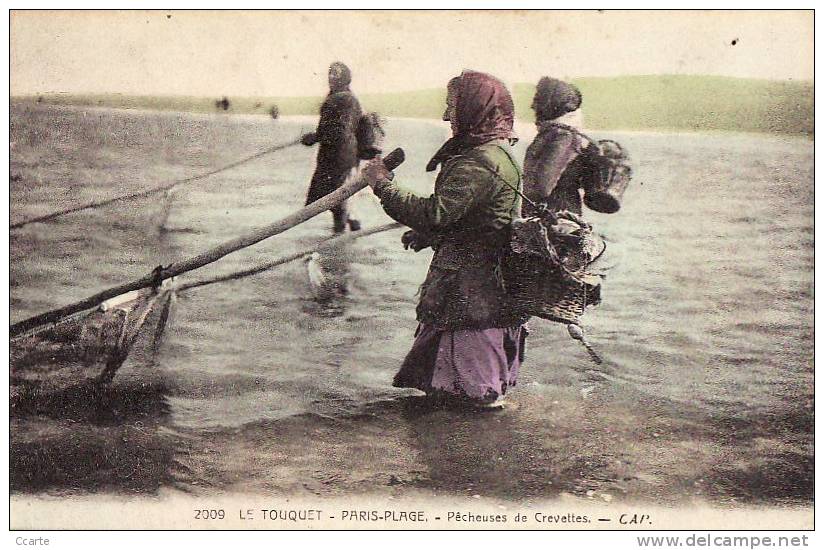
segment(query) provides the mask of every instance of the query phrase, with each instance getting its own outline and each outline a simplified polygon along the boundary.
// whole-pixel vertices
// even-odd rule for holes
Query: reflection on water
[[[92,491],[141,492],[154,491],[173,481],[171,469],[174,462],[176,444],[173,438],[163,433],[162,428],[170,415],[163,385],[142,385],[108,386],[93,385],[79,387],[31,400],[24,399],[13,404],[10,440],[10,483],[12,491]]]
[[[617,136],[632,155],[636,176],[615,216],[590,214],[591,221],[623,247],[623,262],[608,275],[601,306],[584,317],[588,338],[607,361],[596,371],[582,347],[559,325],[534,319],[519,383],[508,398],[514,406],[497,414],[422,408],[414,391],[391,388],[391,380],[412,342],[417,291],[432,253],[403,251],[398,230],[373,235],[321,253],[314,261],[327,283],[312,287],[308,262],[297,261],[249,278],[182,292],[155,366],[125,365],[110,389],[15,405],[12,421],[12,490],[41,492],[153,492],[164,486],[192,492],[244,491],[253,493],[338,495],[416,491],[531,500],[565,494],[602,501],[638,499],[660,503],[708,499],[718,502],[812,502],[813,335],[813,225],[812,142],[804,139],[741,135],[627,134]],[[76,300],[279,219],[301,208],[314,163],[313,151],[299,146],[178,190],[168,203],[146,201],[73,215],[11,233],[11,321]],[[12,221],[204,171],[293,138],[302,123],[253,117],[13,106]],[[390,121],[387,147],[404,146],[408,159],[396,172],[401,183],[422,191],[430,190],[435,176],[422,169],[448,133],[448,126],[420,121]],[[331,232],[331,216],[325,215],[198,271],[181,282],[226,274],[307,248]],[[375,198],[366,191],[352,200],[366,228],[387,222]],[[152,229],[161,217],[166,230]],[[527,135],[516,153],[522,157]]]
[[[114,424],[134,418],[152,417],[161,418],[168,415],[169,407],[165,397],[165,388],[161,385],[118,386],[107,384],[89,384],[43,395],[33,394],[23,394],[20,399],[14,400],[11,405],[13,416],[19,418],[37,416],[91,423],[98,425]]]
[[[351,277],[351,270],[350,266],[352,250],[351,243],[343,242],[325,246],[320,250],[304,260],[306,267],[306,275],[312,299],[306,303],[303,309],[304,313],[328,317],[338,317],[345,314]]]
[[[535,454],[543,452],[521,423],[517,411],[494,412],[490,411],[480,414],[476,411],[450,408],[430,408],[423,399],[409,398],[402,402],[401,416],[407,426],[419,459],[425,466],[426,478],[420,481],[420,485],[434,490],[469,495],[480,494],[502,498],[513,497],[541,497],[550,498],[569,488],[558,482],[547,468],[559,466],[559,457],[542,456],[534,461]],[[574,453],[564,453],[568,457]]]

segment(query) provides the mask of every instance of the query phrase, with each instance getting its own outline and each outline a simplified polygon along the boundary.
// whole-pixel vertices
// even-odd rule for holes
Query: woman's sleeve
[[[437,180],[434,193],[428,197],[420,196],[397,185],[394,181],[378,186],[375,190],[386,213],[395,220],[417,231],[428,234],[434,233],[460,220],[472,206],[489,194],[493,187],[493,177],[490,171],[472,159],[463,158],[453,161],[444,167]]]

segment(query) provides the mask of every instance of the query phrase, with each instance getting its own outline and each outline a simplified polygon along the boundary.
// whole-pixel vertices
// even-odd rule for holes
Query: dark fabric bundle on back
[[[385,121],[376,113],[372,112],[365,114],[359,119],[356,134],[358,149],[358,158],[365,160],[371,159],[382,153],[383,144],[386,133],[383,127]]]

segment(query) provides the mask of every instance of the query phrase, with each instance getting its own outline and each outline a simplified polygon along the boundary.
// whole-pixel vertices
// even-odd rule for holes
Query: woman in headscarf
[[[305,204],[313,202],[336,190],[344,183],[351,172],[359,164],[358,145],[356,133],[362,113],[361,106],[349,87],[352,79],[350,69],[342,62],[334,62],[329,66],[328,81],[330,90],[320,109],[320,119],[315,132],[305,134],[302,138],[302,144],[309,146],[319,143],[316,169],[313,175]],[[339,233],[345,231],[347,223],[352,231],[360,229],[360,221],[350,218],[346,200],[332,209],[334,233]]]
[[[427,172],[440,168],[433,195],[427,197],[419,196],[390,181],[381,161],[377,159],[366,166],[365,175],[388,215],[413,229],[404,236],[403,243],[417,251],[431,245],[435,252],[426,278],[421,288],[417,316],[419,324],[413,346],[394,379],[394,386],[417,388],[432,396],[443,397],[484,408],[501,408],[503,395],[515,384],[523,353],[526,330],[523,326],[525,319],[510,311],[501,275],[501,262],[508,249],[511,221],[520,215],[520,170],[510,153],[514,113],[512,99],[506,87],[497,79],[484,73],[466,71],[449,82],[444,120],[451,122],[453,135],[439,150],[427,165]]]
[[[536,118],[538,134],[528,148],[524,162],[524,192],[529,199],[537,203],[545,203],[553,213],[564,210],[582,214],[582,199],[580,191],[583,185],[582,178],[587,177],[580,156],[591,144],[583,135],[577,132],[572,121],[582,102],[581,92],[573,85],[554,78],[542,77],[538,83],[532,105]],[[534,214],[527,204],[525,210],[527,214]]]

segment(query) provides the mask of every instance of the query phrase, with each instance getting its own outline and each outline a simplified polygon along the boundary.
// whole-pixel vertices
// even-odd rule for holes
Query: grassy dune
[[[583,111],[587,128],[605,130],[734,131],[814,135],[814,99],[813,82],[775,81],[708,76],[663,75],[604,78],[585,78],[574,80],[584,95]],[[13,98],[22,101],[40,101],[44,103],[205,112],[216,112],[216,98],[176,96],[163,97],[131,96],[115,94],[101,95],[45,94],[47,95]],[[384,115],[420,118],[440,118],[444,107],[445,91],[440,88],[407,92],[359,95],[364,108]],[[280,115],[317,114],[322,97],[229,97],[230,105],[227,113],[254,113],[267,114],[273,105],[277,105]],[[529,108],[535,84],[515,84],[514,93],[517,116],[524,120],[532,120],[532,114]]]
[[[583,108],[587,127],[595,129],[630,129],[634,130],[665,129],[698,131],[723,130],[813,135],[814,129],[814,98],[812,82],[775,81],[718,77],[690,76],[649,76],[645,77],[594,78],[576,80],[584,97]],[[516,86],[516,102],[519,116],[525,116],[534,87],[526,85]]]

